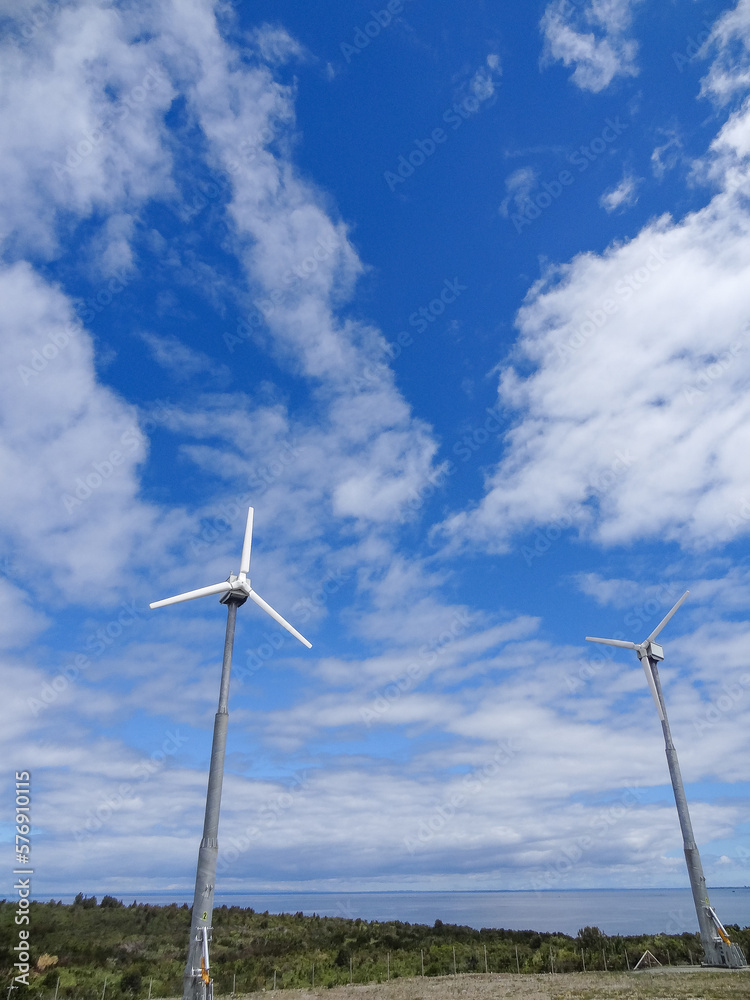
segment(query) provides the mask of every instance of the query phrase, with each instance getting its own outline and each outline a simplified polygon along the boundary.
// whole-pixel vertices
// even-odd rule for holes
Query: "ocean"
[[[215,906],[228,905],[251,907],[258,912],[313,914],[382,921],[393,920],[432,925],[437,918],[447,924],[460,924],[479,929],[483,927],[544,931],[558,931],[574,936],[583,926],[595,926],[608,935],[650,933],[678,934],[698,931],[691,891],[687,889],[665,889],[534,891],[418,892],[304,892],[270,893],[216,892]],[[724,924],[750,925],[750,887],[709,889],[711,903]],[[127,903],[134,901],[159,904],[192,902],[192,896],[175,892],[144,892],[120,897]],[[70,902],[74,896],[64,894],[55,898]]]

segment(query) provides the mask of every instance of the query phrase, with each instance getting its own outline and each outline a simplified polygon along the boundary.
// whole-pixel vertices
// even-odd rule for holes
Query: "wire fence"
[[[369,951],[341,952],[334,958],[321,954],[288,956],[287,961],[267,962],[250,970],[216,969],[213,979],[215,997],[232,997],[255,992],[305,988],[321,989],[350,984],[375,984],[397,979],[505,975],[581,973],[621,973],[633,970],[643,954],[608,940],[604,946],[582,947],[574,945],[531,947],[508,942],[501,947],[484,945],[477,948],[453,945],[435,946],[417,951]],[[155,974],[106,975],[99,982],[93,969],[89,981],[72,980],[75,970],[54,970],[58,975],[53,989],[50,974],[27,990],[40,1000],[157,1000],[181,995],[182,977],[153,970]],[[699,952],[685,946],[684,954],[673,954],[668,947],[651,944],[650,950],[654,963],[665,967],[688,964],[700,967]],[[14,997],[15,989],[10,989],[9,998]]]

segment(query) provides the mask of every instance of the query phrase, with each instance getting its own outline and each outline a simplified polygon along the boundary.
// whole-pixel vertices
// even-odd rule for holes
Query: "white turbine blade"
[[[148,606],[152,609],[183,602],[210,595],[229,591],[234,589],[234,585],[226,581],[225,582],[198,589],[160,601],[152,603]]]
[[[641,659],[641,663],[653,698],[656,705],[660,720],[663,721],[665,717],[661,705],[652,672],[650,662],[647,656]]]
[[[672,617],[686,599],[689,594],[689,590],[687,590],[654,630],[647,638],[644,642],[648,642],[656,638],[665,625],[669,622]]]
[[[308,648],[312,648],[312,644],[265,601],[246,583],[243,588],[251,600],[252,600]]]
[[[633,642],[613,639],[590,637],[585,637],[586,641],[589,641],[623,648],[636,649],[637,645]]]
[[[249,506],[247,518],[240,566],[240,574],[246,574],[249,572],[251,553],[254,512],[254,508]]]

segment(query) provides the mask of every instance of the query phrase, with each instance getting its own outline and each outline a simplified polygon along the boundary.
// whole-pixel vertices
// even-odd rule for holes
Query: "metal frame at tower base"
[[[647,653],[641,659],[646,658],[653,678],[661,709],[661,721],[665,744],[665,749],[683,840],[683,845],[691,889],[695,905],[704,957],[703,965],[712,967],[741,968],[746,967],[746,960],[741,948],[732,942],[710,903],[698,847],[695,841],[676,750],[673,743],[659,676],[656,659]]]
[[[199,849],[187,961],[184,975],[183,1000],[212,1000],[213,986],[210,976],[208,946],[212,931],[212,916],[218,853],[218,832],[228,720],[228,699],[237,608],[247,601],[247,595],[241,592],[229,592],[220,599],[227,607],[227,620],[218,709],[215,718],[205,812],[203,835]]]

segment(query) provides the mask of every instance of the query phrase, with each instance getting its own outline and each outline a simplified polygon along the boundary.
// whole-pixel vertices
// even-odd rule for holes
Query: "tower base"
[[[183,1000],[213,1000],[213,981],[205,982],[201,974],[190,976],[185,976],[183,983]]]
[[[705,967],[739,969],[748,967],[743,951],[738,944],[727,944],[720,939],[712,942],[707,947],[704,942],[704,959],[701,964]]]

